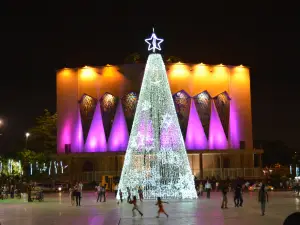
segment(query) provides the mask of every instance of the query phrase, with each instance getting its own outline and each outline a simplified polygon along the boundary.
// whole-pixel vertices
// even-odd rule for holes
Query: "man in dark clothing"
[[[27,186],[27,190],[28,202],[32,202],[31,195],[32,187],[30,184]]]
[[[102,200],[102,196],[103,198],[103,202],[106,202],[106,185],[105,185],[101,187],[100,192],[100,203]]]
[[[242,188],[240,184],[238,184],[235,189],[234,199],[235,207],[237,207],[241,206],[241,208],[243,203],[242,192]]]
[[[74,195],[76,199],[76,206],[80,206],[81,202],[81,197],[79,189],[79,185],[77,182],[74,188]]]
[[[229,208],[227,206],[228,199],[227,201],[228,186],[229,185],[225,184],[224,185],[222,188],[222,198],[223,196],[222,200],[222,203],[221,208],[224,209],[225,207],[225,209]]]

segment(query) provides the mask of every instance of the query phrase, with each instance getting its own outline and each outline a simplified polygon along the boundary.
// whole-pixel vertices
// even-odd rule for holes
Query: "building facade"
[[[223,178],[232,177],[238,177],[257,178],[261,176],[261,158],[262,150],[253,149],[251,103],[250,78],[249,68],[242,66],[236,66],[193,64],[175,63],[177,64],[166,64],[168,78],[181,129],[186,146],[191,167],[194,175],[202,179],[212,176]],[[144,71],[145,64],[125,64],[116,66],[108,65],[101,67],[85,67],[77,69],[63,69],[57,72],[57,108],[58,118],[57,151],[59,160],[64,160],[69,166],[70,179],[88,181],[100,181],[103,176],[120,176],[134,115]]]

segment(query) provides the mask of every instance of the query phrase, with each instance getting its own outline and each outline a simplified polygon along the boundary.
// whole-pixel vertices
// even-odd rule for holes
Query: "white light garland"
[[[57,174],[57,165],[58,165],[56,161],[54,161],[55,174]]]
[[[160,54],[150,54],[147,61],[139,99],[134,119],[119,185],[119,189],[123,192],[123,197],[127,198],[127,187],[131,190],[133,195],[135,195],[139,186],[143,186],[145,199],[155,199],[159,197],[166,199],[197,199],[194,181],[194,177],[191,171],[182,135],[176,113],[163,61]],[[153,47],[160,50],[159,43],[154,42]],[[155,85],[158,80],[161,85]],[[149,45],[149,50],[153,49]]]
[[[50,177],[51,173],[52,162],[51,160],[49,164],[49,168],[48,173]]]
[[[60,162],[61,172],[63,175],[64,171],[63,162],[61,160]]]

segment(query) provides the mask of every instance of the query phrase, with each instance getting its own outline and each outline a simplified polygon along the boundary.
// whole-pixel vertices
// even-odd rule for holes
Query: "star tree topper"
[[[154,34],[154,29],[153,27],[153,32],[150,38],[146,39],[145,40],[146,44],[147,42],[149,46],[148,47],[148,51],[151,51],[151,49],[154,53],[155,51],[155,49],[160,50],[161,50],[160,44],[165,40],[158,38],[157,37],[155,33]]]

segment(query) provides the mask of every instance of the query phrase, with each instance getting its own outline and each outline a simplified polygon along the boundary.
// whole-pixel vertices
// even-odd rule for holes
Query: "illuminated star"
[[[150,38],[146,39],[145,40],[146,44],[147,42],[149,46],[148,47],[148,51],[154,50],[152,51],[155,52],[155,49],[160,50],[161,50],[160,44],[165,40],[158,38],[157,37],[155,33],[154,34],[154,29],[153,27],[153,32]]]

